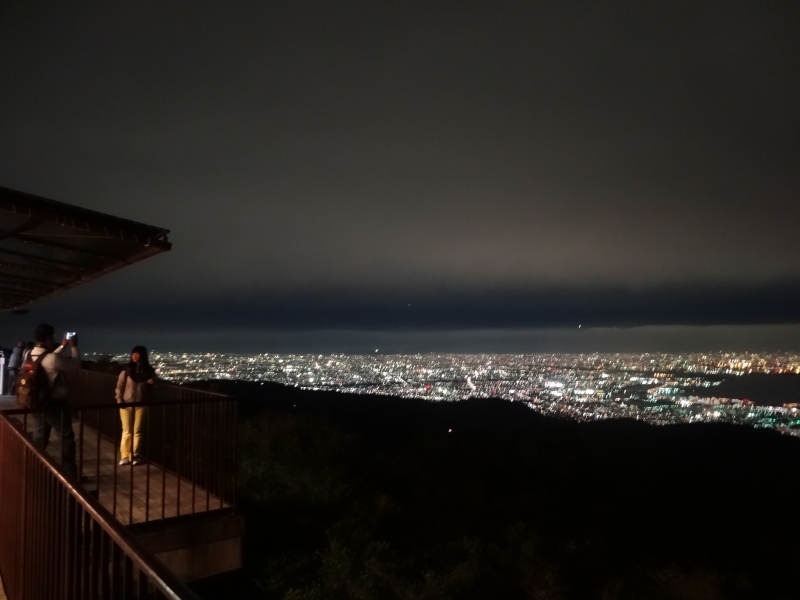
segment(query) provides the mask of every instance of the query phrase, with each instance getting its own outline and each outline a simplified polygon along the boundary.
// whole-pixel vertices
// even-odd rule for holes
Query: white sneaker
[[[144,464],[145,462],[145,460],[143,458],[139,457],[134,457],[132,463],[135,467],[137,465]]]
[[[126,457],[123,457],[119,462],[119,466],[122,466],[131,464],[131,462],[130,458]]]

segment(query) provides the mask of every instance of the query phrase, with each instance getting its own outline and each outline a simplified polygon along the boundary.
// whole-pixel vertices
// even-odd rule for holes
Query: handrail
[[[138,402],[120,403],[88,404],[72,404],[60,410],[73,412],[84,410],[116,409],[158,406],[172,406],[188,404],[198,404],[223,401],[236,402],[235,398],[225,395],[219,395],[222,397],[173,400],[150,400]],[[8,415],[19,415],[40,413],[42,409],[22,408],[15,408],[11,409],[0,409],[0,413]]]
[[[184,392],[188,391],[200,393],[204,395],[219,397],[230,397],[228,394],[184,386],[180,384],[174,383],[167,380],[157,379],[155,385],[157,387],[179,390]],[[116,380],[118,375],[85,369],[81,369],[79,372],[88,374],[93,377],[106,378]]]
[[[9,598],[13,600],[43,599],[84,596],[83,592],[75,594],[75,586],[103,585],[103,581],[119,566],[115,558],[124,558],[122,580],[108,583],[122,586],[129,590],[147,591],[152,587],[164,598],[171,600],[199,600],[197,596],[183,584],[159,561],[150,555],[101,503],[63,475],[51,459],[37,448],[4,414],[0,414],[0,462],[5,463],[0,471],[0,523],[4,524],[3,545],[14,544],[10,551],[4,548],[0,552],[0,569]],[[77,534],[89,538],[78,551],[98,550],[94,543],[100,544],[100,559],[95,555],[90,562],[100,562],[91,574],[92,581],[74,581],[78,568],[75,556],[69,556],[76,549],[70,546],[70,525],[76,526],[70,517],[69,497],[76,502],[82,514],[79,520],[86,529],[79,529]],[[114,544],[105,556],[107,563],[102,560],[102,543],[89,533],[90,528],[83,519],[87,517],[102,530]],[[48,564],[49,575],[29,586],[43,565],[34,564],[37,552],[54,552],[55,564]],[[45,490],[39,500],[46,503],[47,515],[30,514],[27,495]],[[139,573],[138,580],[130,568],[130,582],[125,576],[129,569],[127,560]],[[31,539],[27,527],[36,528],[37,539]],[[13,530],[19,539],[13,539],[5,532]],[[14,463],[13,458],[24,460]],[[41,518],[47,519],[43,526]]]

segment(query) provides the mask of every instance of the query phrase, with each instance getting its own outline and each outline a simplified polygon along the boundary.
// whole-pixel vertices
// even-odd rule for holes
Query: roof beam
[[[86,266],[50,258],[36,256],[17,251],[7,249],[0,247],[0,254],[5,254],[21,258],[39,265],[43,265],[47,267],[55,269],[57,268],[63,271],[73,272],[68,270],[73,269],[86,270],[90,268]]]
[[[34,228],[43,222],[41,218],[33,217],[17,227],[0,233],[0,241],[13,237],[17,237],[18,235]]]
[[[9,236],[27,243],[32,243],[46,246],[69,252],[84,254],[102,259],[109,259],[122,260],[122,257],[113,256],[108,254],[60,243],[49,240],[40,240],[34,239],[29,235],[24,232],[12,234]]]
[[[27,277],[16,274],[2,272],[2,267],[0,267],[0,281],[8,281],[28,283],[34,285],[39,285],[51,289],[58,287],[58,284],[45,280]],[[75,275],[68,279],[76,278]]]
[[[54,277],[70,278],[75,275],[74,271],[43,265],[33,265],[10,262],[0,257],[0,273],[6,273],[10,275],[14,275],[21,273],[20,277],[27,277],[31,279],[36,279],[36,275],[43,278]]]

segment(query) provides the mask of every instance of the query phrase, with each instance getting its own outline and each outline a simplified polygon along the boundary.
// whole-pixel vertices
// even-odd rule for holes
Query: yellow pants
[[[120,416],[122,427],[122,432],[120,448],[121,458],[129,458],[139,456],[139,451],[142,431],[144,423],[145,411],[145,407],[138,407],[136,408],[126,408],[120,409]]]

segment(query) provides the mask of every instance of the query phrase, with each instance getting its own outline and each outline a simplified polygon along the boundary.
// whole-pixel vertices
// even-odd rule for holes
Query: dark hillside
[[[237,585],[244,597],[307,599],[326,598],[480,599],[496,598],[632,599],[637,598],[798,598],[795,581],[800,556],[796,535],[800,441],[771,431],[724,425],[649,426],[635,421],[574,422],[542,417],[522,405],[498,400],[435,403],[382,396],[358,396],[238,382],[213,384],[241,398],[241,499],[248,520],[247,567],[241,577],[210,583],[201,589],[208,598],[225,597]]]

